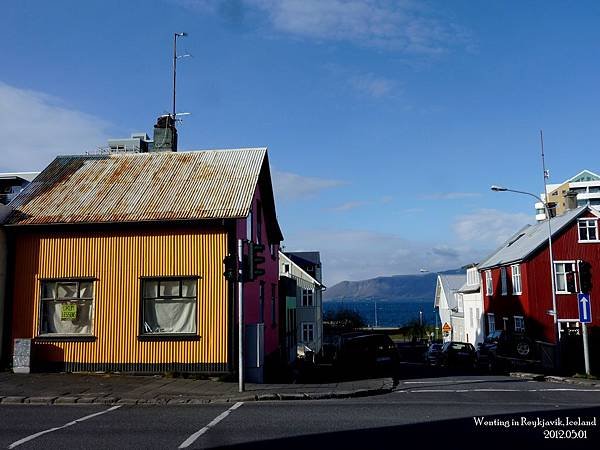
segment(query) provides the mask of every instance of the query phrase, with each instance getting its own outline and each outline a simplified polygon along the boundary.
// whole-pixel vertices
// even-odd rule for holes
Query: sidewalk
[[[597,387],[600,387],[600,379],[590,379],[584,378],[570,377],[551,375],[546,375],[537,373],[519,372],[511,372],[509,375],[516,378],[521,378],[534,381],[542,381],[551,382],[572,384]]]
[[[27,375],[4,372],[0,374],[0,404],[17,404],[22,403],[39,404],[193,404],[272,400],[300,400],[358,397],[390,393],[393,389],[393,379],[383,378],[319,384],[246,384],[244,393],[238,393],[238,382],[230,382],[176,378],[169,378],[161,376],[134,376],[110,374],[69,374],[65,373],[31,374]]]

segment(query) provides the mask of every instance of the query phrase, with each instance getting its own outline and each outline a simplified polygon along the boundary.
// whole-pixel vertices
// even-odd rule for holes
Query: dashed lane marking
[[[123,405],[117,405],[103,411],[85,416],[67,423],[64,425],[41,431],[14,442],[8,446],[8,449],[12,449],[20,445],[35,439],[43,435],[66,428],[72,426],[76,424],[113,411],[121,407]]]
[[[192,444],[201,436],[215,426],[229,415],[233,411],[237,409],[244,404],[242,402],[237,402],[230,408],[224,412],[219,415],[203,428],[189,436],[178,448],[181,449],[189,447]]]

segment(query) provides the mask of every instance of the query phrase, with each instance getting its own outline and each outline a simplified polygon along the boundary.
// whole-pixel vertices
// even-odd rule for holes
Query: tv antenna
[[[188,34],[185,32],[176,32],[174,34],[173,57],[173,75],[172,110],[172,117],[174,122],[177,116],[176,109],[176,74],[177,60],[181,58],[190,57],[193,55],[189,54],[177,55],[177,37],[186,37]],[[183,115],[184,113],[180,114]]]

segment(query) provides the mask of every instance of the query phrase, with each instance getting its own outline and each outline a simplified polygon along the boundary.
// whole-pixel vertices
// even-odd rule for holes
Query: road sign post
[[[587,323],[590,323],[592,319],[591,316],[591,297],[589,293],[583,294],[581,292],[578,296],[579,316],[579,320],[582,326],[582,335],[584,355],[585,369],[587,375],[590,375],[589,353],[588,340],[587,327]]]

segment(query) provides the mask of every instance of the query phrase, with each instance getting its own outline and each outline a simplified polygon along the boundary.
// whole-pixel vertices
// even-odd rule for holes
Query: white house
[[[460,288],[455,295],[462,298],[462,302],[456,303],[462,303],[464,312],[464,336],[465,342],[468,342],[476,346],[484,340],[485,328],[483,320],[484,312],[483,298],[480,287],[480,276],[477,267],[472,267],[467,269],[466,282]]]
[[[466,282],[466,275],[444,275],[440,274],[437,278],[434,307],[438,309],[439,315],[441,320],[443,341],[456,341],[465,342],[465,337],[464,312],[463,295],[457,295],[459,290]]]
[[[323,284],[307,272],[288,255],[279,251],[279,260],[280,268],[279,272],[280,280],[287,279],[291,282],[291,290],[286,288],[286,323],[286,331],[295,331],[295,343],[304,345],[312,350],[316,354],[322,350],[323,330],[322,291],[326,288]],[[296,350],[294,345],[293,338],[290,340],[288,335],[286,346],[293,354],[288,356],[293,359]],[[295,302],[293,296],[289,295],[295,291]]]

